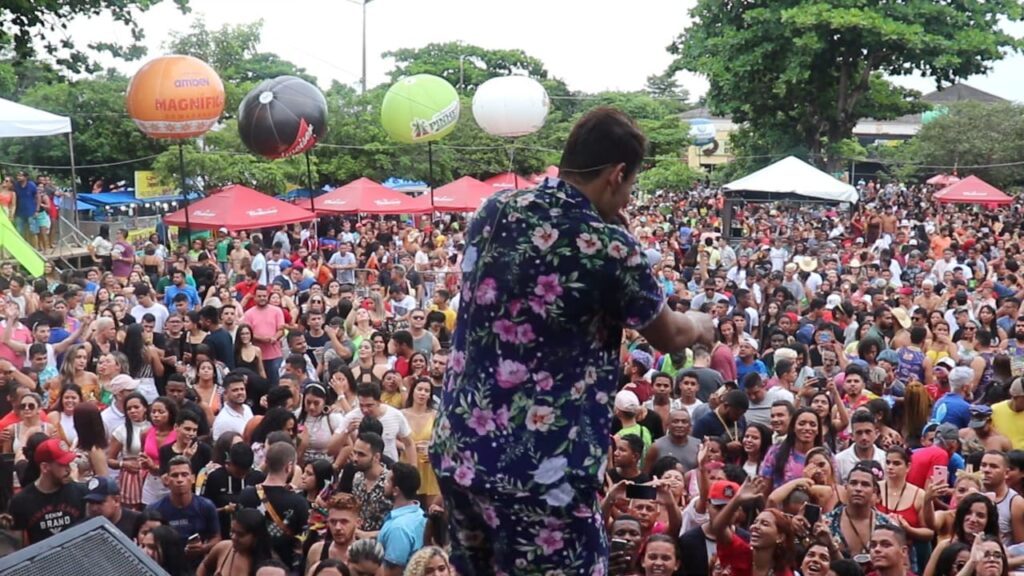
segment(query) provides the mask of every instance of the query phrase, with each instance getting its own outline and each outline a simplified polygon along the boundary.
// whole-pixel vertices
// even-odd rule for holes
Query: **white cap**
[[[825,308],[828,310],[832,310],[839,306],[842,302],[842,297],[837,294],[830,294],[826,300],[826,304]]]
[[[628,390],[623,390],[616,393],[614,404],[615,409],[623,412],[632,413],[637,413],[640,409],[640,403],[636,394]]]

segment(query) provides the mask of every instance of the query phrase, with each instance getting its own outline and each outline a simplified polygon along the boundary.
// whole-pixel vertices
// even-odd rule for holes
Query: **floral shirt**
[[[364,531],[375,531],[380,530],[387,515],[392,510],[392,502],[385,494],[384,487],[390,473],[389,469],[384,468],[377,481],[368,490],[365,486],[365,478],[363,472],[356,472],[353,478],[352,494],[360,505],[360,529]]]
[[[536,189],[501,192],[486,201],[472,219],[467,236],[460,309],[431,452],[432,461],[441,478],[447,478],[475,493],[498,495],[526,495],[545,499],[550,506],[567,506],[577,493],[590,500],[601,484],[606,465],[613,394],[620,376],[619,349],[623,326],[641,330],[655,318],[663,305],[663,294],[636,239],[623,227],[605,223],[585,195],[565,182],[549,178]]]

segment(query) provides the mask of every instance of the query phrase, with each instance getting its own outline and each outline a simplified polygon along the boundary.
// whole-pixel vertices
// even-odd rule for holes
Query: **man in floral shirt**
[[[606,574],[608,552],[596,498],[605,475],[612,401],[619,375],[618,353],[624,327],[636,329],[657,349],[673,353],[714,334],[709,316],[670,311],[639,245],[627,229],[622,211],[628,203],[647,142],[629,118],[614,109],[596,109],[579,121],[564,148],[560,169],[564,181],[549,179],[535,189],[499,193],[487,201],[473,218],[467,236],[460,310],[431,454],[451,519],[453,562],[461,575],[504,574]]]

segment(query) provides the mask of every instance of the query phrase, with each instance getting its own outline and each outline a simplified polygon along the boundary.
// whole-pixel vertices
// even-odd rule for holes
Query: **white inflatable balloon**
[[[506,137],[515,137],[531,134],[543,127],[549,108],[549,97],[543,86],[532,78],[521,76],[509,76],[490,79],[479,86],[473,98],[472,111],[477,124],[486,132],[492,135]]]

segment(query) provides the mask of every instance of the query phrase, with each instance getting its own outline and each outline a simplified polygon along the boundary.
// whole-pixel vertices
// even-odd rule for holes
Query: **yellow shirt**
[[[445,325],[449,332],[453,333],[457,317],[457,313],[452,308],[448,308],[445,310],[441,311],[445,316]],[[431,304],[430,311],[439,311],[436,304]]]
[[[1009,439],[1013,448],[1019,450],[1024,449],[1024,413],[1014,412],[1011,408],[1010,403],[1014,400],[1010,399],[996,403],[992,407],[992,422],[996,431]]]

